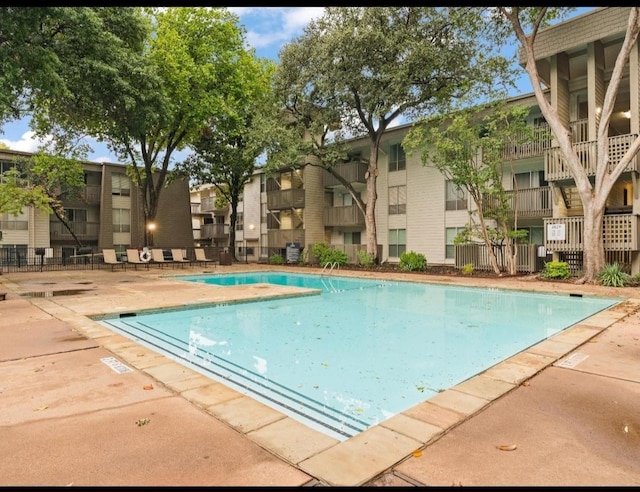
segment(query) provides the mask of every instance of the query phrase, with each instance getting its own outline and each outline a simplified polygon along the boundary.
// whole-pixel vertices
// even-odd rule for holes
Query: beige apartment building
[[[0,212],[0,261],[11,263],[20,257],[31,262],[36,248],[45,248],[45,259],[69,258],[88,250],[97,254],[104,248],[115,248],[117,252],[124,253],[127,248],[141,248],[145,246],[145,227],[139,190],[131,182],[125,171],[126,167],[121,164],[83,162],[85,187],[80,199],[62,201],[73,232],[81,244],[77,242],[67,228],[53,215],[31,207],[25,207],[19,216]],[[194,244],[191,223],[191,212],[189,200],[189,186],[186,180],[178,180],[162,190],[153,235],[154,246],[166,248],[176,247],[192,248]],[[33,154],[9,150],[0,150],[0,173],[15,165],[15,158],[28,158]]]
[[[321,241],[346,251],[353,262],[358,249],[366,249],[364,218],[345,188],[323,169],[307,165],[304,169],[289,169],[269,177],[258,169],[255,179],[246,186],[236,233],[236,249],[240,258],[245,247],[251,259],[265,259],[274,252],[286,254],[288,246],[294,244],[303,249]],[[429,264],[463,265],[467,260],[457,259],[453,239],[468,222],[473,203],[464,191],[454,188],[436,168],[423,165],[418,156],[406,156],[401,144],[410,124],[389,129],[382,138],[377,185],[376,221],[380,261],[397,262],[402,251],[414,251],[424,254]],[[539,70],[547,85],[546,95],[572,131],[574,145],[587,169],[594,169],[598,115],[609,79],[626,30],[629,8],[604,7],[540,31],[536,45]],[[528,244],[519,255],[519,270],[536,271],[551,259],[567,261],[577,272],[582,262],[582,244],[583,210],[572,177],[564,168],[559,148],[555,146],[533,94],[511,98],[510,103],[528,105],[531,109],[528,123],[535,128],[537,140],[519,147],[505,146],[505,161],[513,159],[513,171],[505,169],[505,188],[512,190],[512,204],[518,208],[518,228],[528,230]],[[629,271],[638,272],[640,265],[639,227],[640,207],[637,188],[638,162],[637,157],[619,180],[607,203],[603,237],[608,261],[622,262]],[[609,159],[615,164],[639,133],[640,59],[636,42],[625,70],[609,132]],[[364,190],[369,148],[368,138],[350,140],[352,159],[339,165],[340,173],[358,190]]]

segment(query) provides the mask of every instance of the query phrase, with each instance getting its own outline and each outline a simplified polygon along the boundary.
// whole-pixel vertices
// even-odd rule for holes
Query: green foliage
[[[360,250],[357,252],[357,256],[359,264],[365,267],[369,267],[373,264],[374,260],[373,256],[366,251],[364,250]]]
[[[474,267],[472,263],[468,263],[464,265],[463,266],[461,270],[464,275],[472,275],[474,270]]]
[[[612,264],[606,264],[603,270],[598,273],[598,279],[604,286],[613,287],[623,287],[628,284],[631,279],[631,276],[622,270],[621,266],[616,262]]]
[[[315,243],[312,247],[312,253],[319,261],[320,265],[324,267],[328,264],[336,263],[341,266],[347,264],[348,260],[348,256],[345,252],[332,248],[323,242]]]
[[[552,261],[550,262],[546,262],[543,270],[541,273],[541,277],[545,279],[566,279],[570,277],[571,273],[567,262],[559,261]]]
[[[269,258],[269,264],[276,265],[282,265],[284,262],[282,255],[281,255],[277,253],[273,253]]]
[[[311,249],[312,255],[320,261],[323,255],[329,248],[327,244],[323,242],[319,242],[314,244]]]
[[[400,256],[400,261],[399,266],[402,271],[425,271],[427,268],[427,262],[426,258],[423,254],[411,251],[409,252],[404,251]]]

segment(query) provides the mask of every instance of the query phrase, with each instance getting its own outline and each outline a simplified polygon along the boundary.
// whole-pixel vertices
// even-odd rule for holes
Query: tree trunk
[[[603,233],[604,206],[600,206],[592,200],[583,204],[584,210],[583,235],[583,274],[580,283],[597,283],[599,272],[605,267],[605,261]]]
[[[367,245],[367,253],[373,258],[375,263],[379,263],[377,251],[377,236],[375,214],[375,208],[377,197],[376,182],[377,184],[378,168],[377,164],[378,156],[378,152],[377,145],[372,144],[368,170],[366,174],[366,194],[367,198],[365,218]]]

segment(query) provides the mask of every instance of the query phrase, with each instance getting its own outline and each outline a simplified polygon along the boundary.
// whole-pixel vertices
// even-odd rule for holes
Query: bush
[[[348,256],[345,252],[335,249],[330,248],[325,251],[322,255],[320,259],[320,263],[323,267],[329,264],[336,263],[340,266],[346,265],[348,261]]]
[[[472,263],[468,263],[464,265],[461,270],[464,275],[472,275],[474,270],[474,267]]]
[[[402,271],[425,271],[427,268],[427,262],[426,258],[423,254],[411,251],[412,252],[403,252],[400,256],[400,261],[399,266]]]
[[[571,275],[568,263],[560,261],[552,261],[550,262],[546,262],[543,270],[541,274],[542,278],[547,279],[568,279]]]
[[[357,253],[358,260],[359,264],[365,267],[369,267],[373,264],[373,260],[374,260],[373,256],[370,254],[365,250],[359,250]]]
[[[277,253],[273,254],[269,257],[269,264],[276,265],[282,265],[284,262],[283,258],[280,254]]]
[[[617,263],[609,264],[605,265],[604,269],[598,273],[598,278],[602,284],[602,285],[612,287],[624,287],[628,283],[631,278],[631,276],[622,270],[620,265],[616,262]]]

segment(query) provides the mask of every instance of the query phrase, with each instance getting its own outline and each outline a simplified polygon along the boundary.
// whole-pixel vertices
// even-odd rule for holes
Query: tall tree
[[[538,105],[550,128],[574,180],[582,202],[584,214],[583,247],[583,275],[578,282],[597,283],[599,272],[605,267],[605,257],[603,240],[603,223],[606,201],[616,181],[640,149],[640,136],[633,141],[625,154],[615,166],[610,165],[608,153],[608,140],[609,128],[619,88],[624,75],[629,56],[637,41],[640,30],[640,7],[630,7],[627,29],[604,95],[602,108],[599,118],[596,146],[595,180],[591,181],[572,143],[571,131],[545,96],[541,77],[536,62],[535,43],[539,30],[553,20],[565,13],[566,9],[539,7],[499,7],[498,11],[517,38],[526,60],[525,69],[531,81]]]
[[[40,102],[56,97],[73,97],[78,79],[83,79],[87,84],[101,82],[119,85],[118,74],[110,65],[114,59],[128,58],[123,48],[141,47],[146,35],[145,25],[138,9],[127,7],[12,7],[0,7],[0,65],[2,69],[0,80],[0,124],[12,118],[19,118],[32,111]]]
[[[238,18],[224,8],[170,7],[165,9],[151,8],[144,10],[151,28],[140,53],[128,52],[128,57],[112,61],[112,70],[124,79],[123,85],[114,85],[107,79],[76,81],[76,86],[83,89],[68,97],[50,101],[43,116],[65,128],[85,129],[88,134],[106,142],[110,149],[124,162],[129,164],[129,176],[141,192],[143,213],[146,225],[155,219],[162,190],[172,178],[175,151],[184,149],[198,137],[202,128],[213,115],[224,113],[226,98],[242,75],[238,60],[244,52],[244,30],[238,23]]]
[[[238,67],[242,76],[230,89],[225,100],[224,111],[212,115],[198,137],[191,146],[194,153],[175,167],[191,176],[195,184],[213,184],[218,192],[231,206],[228,249],[235,257],[235,231],[238,203],[245,184],[251,179],[256,168],[257,159],[265,152],[270,140],[269,135],[263,128],[272,103],[271,81],[275,66],[271,61],[257,59],[252,51],[247,51],[238,57]]]
[[[311,123],[306,121],[307,137],[318,142],[326,135],[335,142],[341,138],[340,134],[327,134],[337,115],[344,134],[352,136],[367,135],[370,141],[369,164],[366,181],[366,195],[364,200],[354,193],[354,200],[365,216],[367,251],[377,261],[377,236],[375,213],[377,195],[378,157],[381,139],[387,128],[401,116],[411,118],[416,115],[438,113],[454,101],[479,95],[478,89],[491,87],[495,79],[506,73],[508,65],[501,56],[492,56],[492,47],[484,42],[482,35],[488,24],[479,8],[411,7],[327,7],[322,17],[310,23],[300,37],[284,47],[280,54],[281,68],[279,77],[286,82],[281,97],[284,107],[294,115],[302,110],[304,115],[321,119],[321,124],[316,126],[316,132],[310,132]],[[321,164],[330,169],[337,163],[320,154]]]

